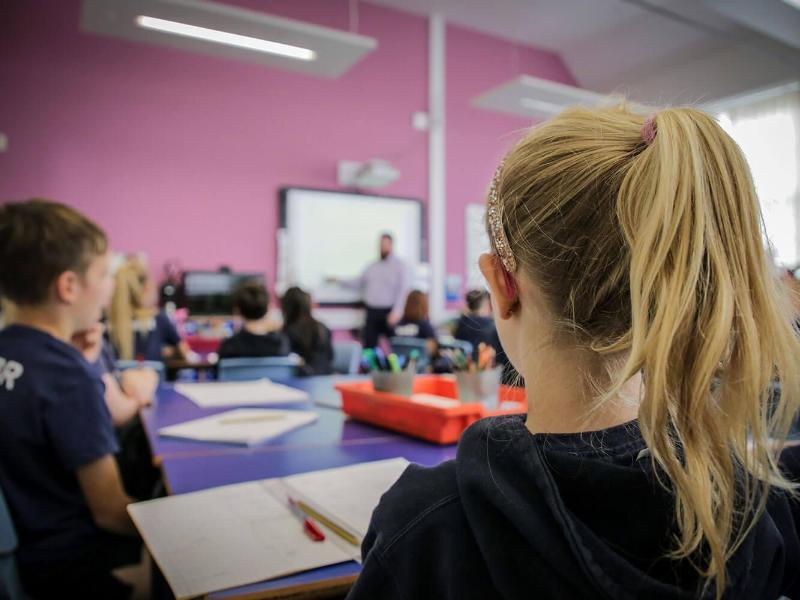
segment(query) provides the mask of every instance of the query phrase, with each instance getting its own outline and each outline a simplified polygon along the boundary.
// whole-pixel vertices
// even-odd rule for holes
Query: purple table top
[[[339,395],[332,385],[338,381],[346,381],[354,378],[346,376],[324,376],[294,379],[285,383],[308,392],[310,396],[310,402],[279,405],[269,405],[269,407],[317,411],[319,419],[314,423],[251,447],[238,445],[203,442],[160,437],[157,432],[159,428],[223,412],[232,408],[201,408],[185,397],[177,393],[171,385],[165,385],[159,388],[155,405],[142,411],[141,419],[149,441],[154,460],[160,461],[168,457],[236,453],[248,453],[279,448],[362,443],[366,441],[386,441],[402,439],[400,434],[351,420],[339,410],[314,404],[314,398]]]
[[[359,443],[293,448],[275,448],[271,450],[188,457],[164,457],[162,467],[168,488],[175,494],[185,493],[211,487],[259,479],[284,476],[304,472],[402,456],[412,462],[428,466],[432,466],[455,457],[456,445],[440,446],[406,437],[399,437],[394,440],[365,440]],[[228,598],[245,594],[280,590],[312,585],[345,577],[356,577],[360,570],[360,565],[351,561],[268,581],[256,583],[211,594],[208,598]]]
[[[284,476],[311,471],[397,457],[402,457],[412,462],[430,467],[455,457],[456,445],[441,446],[410,438],[400,437],[394,440],[375,440],[358,443],[320,446],[278,448],[245,452],[179,457],[164,457],[162,467],[167,485],[171,494],[180,494],[235,483]]]

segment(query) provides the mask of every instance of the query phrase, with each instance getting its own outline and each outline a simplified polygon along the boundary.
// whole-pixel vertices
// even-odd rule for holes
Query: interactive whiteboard
[[[278,243],[278,281],[285,287],[296,285],[313,292],[316,302],[339,303],[359,301],[359,293],[326,284],[326,279],[332,277],[341,279],[358,277],[368,265],[379,258],[379,238],[382,233],[390,233],[394,240],[394,252],[414,271],[423,260],[423,214],[421,201],[412,199],[300,188],[285,188],[281,190],[280,209],[280,228]]]

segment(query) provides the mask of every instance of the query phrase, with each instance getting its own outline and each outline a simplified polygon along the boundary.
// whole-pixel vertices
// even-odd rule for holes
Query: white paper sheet
[[[267,378],[255,381],[231,382],[181,383],[175,385],[175,390],[186,397],[199,406],[206,408],[216,407],[279,404],[308,401],[308,394],[302,390],[271,382]]]
[[[282,478],[284,485],[297,497],[304,500],[313,508],[350,532],[363,539],[366,534],[372,514],[381,497],[397,480],[410,463],[404,458],[395,458],[300,474]]]
[[[251,445],[259,443],[318,420],[317,414],[312,411],[282,410],[249,408],[242,408],[162,428],[158,431],[161,436],[201,441]]]
[[[313,472],[284,478],[236,484],[129,505],[128,511],[178,600],[350,560],[358,554],[358,548],[345,544],[325,527],[326,539],[321,542],[313,542],[304,534],[301,520],[287,507],[286,494],[291,493],[339,525],[363,538],[372,514],[381,496],[397,479],[409,463],[405,459],[397,458]]]
[[[129,505],[128,511],[177,598],[182,599],[349,560],[351,556],[333,541],[314,542],[303,533],[302,522],[270,493],[261,482],[249,482]]]

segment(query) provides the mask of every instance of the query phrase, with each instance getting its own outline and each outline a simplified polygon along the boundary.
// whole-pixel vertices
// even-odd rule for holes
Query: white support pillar
[[[436,12],[430,15],[429,26],[429,188],[428,201],[428,246],[431,282],[430,305],[430,316],[433,323],[439,323],[445,316],[445,277],[446,221],[445,136],[445,50],[446,46],[445,33],[446,24],[443,15]]]

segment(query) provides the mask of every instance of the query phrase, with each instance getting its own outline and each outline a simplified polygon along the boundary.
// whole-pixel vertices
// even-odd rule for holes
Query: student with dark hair
[[[269,302],[269,295],[264,285],[257,281],[246,281],[235,291],[233,299],[234,310],[244,320],[241,329],[231,337],[223,341],[219,349],[219,358],[287,356],[289,352],[289,344],[285,335],[279,330],[279,326],[270,320],[268,316]]]
[[[503,368],[502,382],[506,385],[523,385],[524,383],[519,375],[510,364],[501,344],[492,314],[492,309],[490,295],[486,290],[475,289],[468,292],[465,297],[467,310],[457,321],[454,337],[458,340],[470,341],[473,347],[473,359],[477,360],[480,344],[484,343],[495,349],[495,362]]]
[[[467,309],[458,319],[454,335],[456,339],[470,342],[476,351],[481,343],[485,343],[495,348],[498,353],[502,351],[499,342],[494,321],[491,315],[492,310],[489,293],[484,290],[475,289],[468,292],[465,297]]]
[[[290,287],[281,299],[281,306],[284,322],[283,330],[289,340],[291,351],[304,358],[305,364],[302,370],[305,375],[331,374],[333,355],[332,338],[330,330],[322,323],[313,318],[311,311],[312,304],[310,295],[298,287]]]
[[[113,292],[106,237],[99,227],[71,208],[41,199],[0,205],[0,291],[15,305],[13,323],[0,331],[0,482],[19,537],[17,559],[22,582],[28,597],[126,598],[131,589],[111,575],[112,568],[140,561],[140,541],[126,508],[131,499],[125,494],[114,455],[119,450],[109,411],[104,400],[103,383],[89,361],[97,358],[101,340],[99,319]]]

